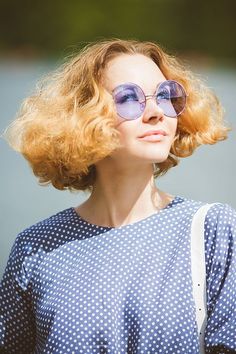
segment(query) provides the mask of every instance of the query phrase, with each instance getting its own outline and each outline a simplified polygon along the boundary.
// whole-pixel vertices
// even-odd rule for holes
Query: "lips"
[[[165,136],[168,134],[163,130],[152,130],[145,132],[143,135],[138,138],[142,138],[147,136],[156,135],[161,135]]]

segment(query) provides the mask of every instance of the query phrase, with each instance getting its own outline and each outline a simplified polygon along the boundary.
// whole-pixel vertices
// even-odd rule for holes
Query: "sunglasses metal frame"
[[[182,89],[184,93],[185,100],[185,104],[183,109],[175,116],[169,116],[164,113],[164,115],[171,118],[175,118],[182,114],[186,107],[188,94],[187,93],[183,85],[178,82],[179,81],[173,80],[164,80],[158,84],[154,94],[150,95],[145,95],[144,91],[143,90],[140,86],[136,84],[131,82],[127,82],[119,85],[112,90],[112,95],[115,102],[115,97],[114,93],[117,89],[117,88],[125,85],[129,85],[137,87],[142,92],[145,99],[143,99],[145,100],[138,103],[142,104],[145,103],[144,109],[143,111],[145,110],[146,104],[147,99],[154,98],[158,106],[158,96],[157,98],[158,91],[161,85],[165,83],[172,82],[177,83]],[[141,111],[141,113],[139,117],[135,118],[126,118],[122,116],[117,112],[117,113],[121,118],[129,120],[133,120],[137,119],[141,117],[143,112]]]

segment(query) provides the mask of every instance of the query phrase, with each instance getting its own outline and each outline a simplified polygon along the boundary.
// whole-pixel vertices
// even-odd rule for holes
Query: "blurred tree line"
[[[46,1],[38,0],[0,0],[0,55],[12,54],[39,55],[63,55],[65,51],[80,47],[91,41],[112,37],[157,41],[165,48],[173,52],[197,55],[203,55],[221,59],[227,58],[234,61],[236,57],[236,0],[215,1],[211,0],[120,0],[113,1],[105,0],[50,0]]]

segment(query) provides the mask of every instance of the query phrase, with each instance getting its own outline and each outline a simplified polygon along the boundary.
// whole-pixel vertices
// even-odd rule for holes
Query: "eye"
[[[132,90],[127,90],[116,94],[115,97],[115,102],[119,104],[120,104],[132,101],[138,101],[138,97],[136,93]]]
[[[157,93],[157,99],[160,100],[169,100],[170,98],[170,93],[168,89],[167,88],[163,88],[160,92]]]

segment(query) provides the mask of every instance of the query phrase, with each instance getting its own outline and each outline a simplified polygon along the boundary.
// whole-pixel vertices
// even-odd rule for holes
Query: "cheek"
[[[133,122],[129,121],[123,121],[119,123],[118,124],[116,128],[120,133],[120,140],[121,142],[125,142],[129,141],[133,136],[134,138],[134,134],[135,128]]]
[[[173,138],[176,134],[177,128],[177,118],[168,118],[172,120],[170,120],[168,125],[169,131]]]

